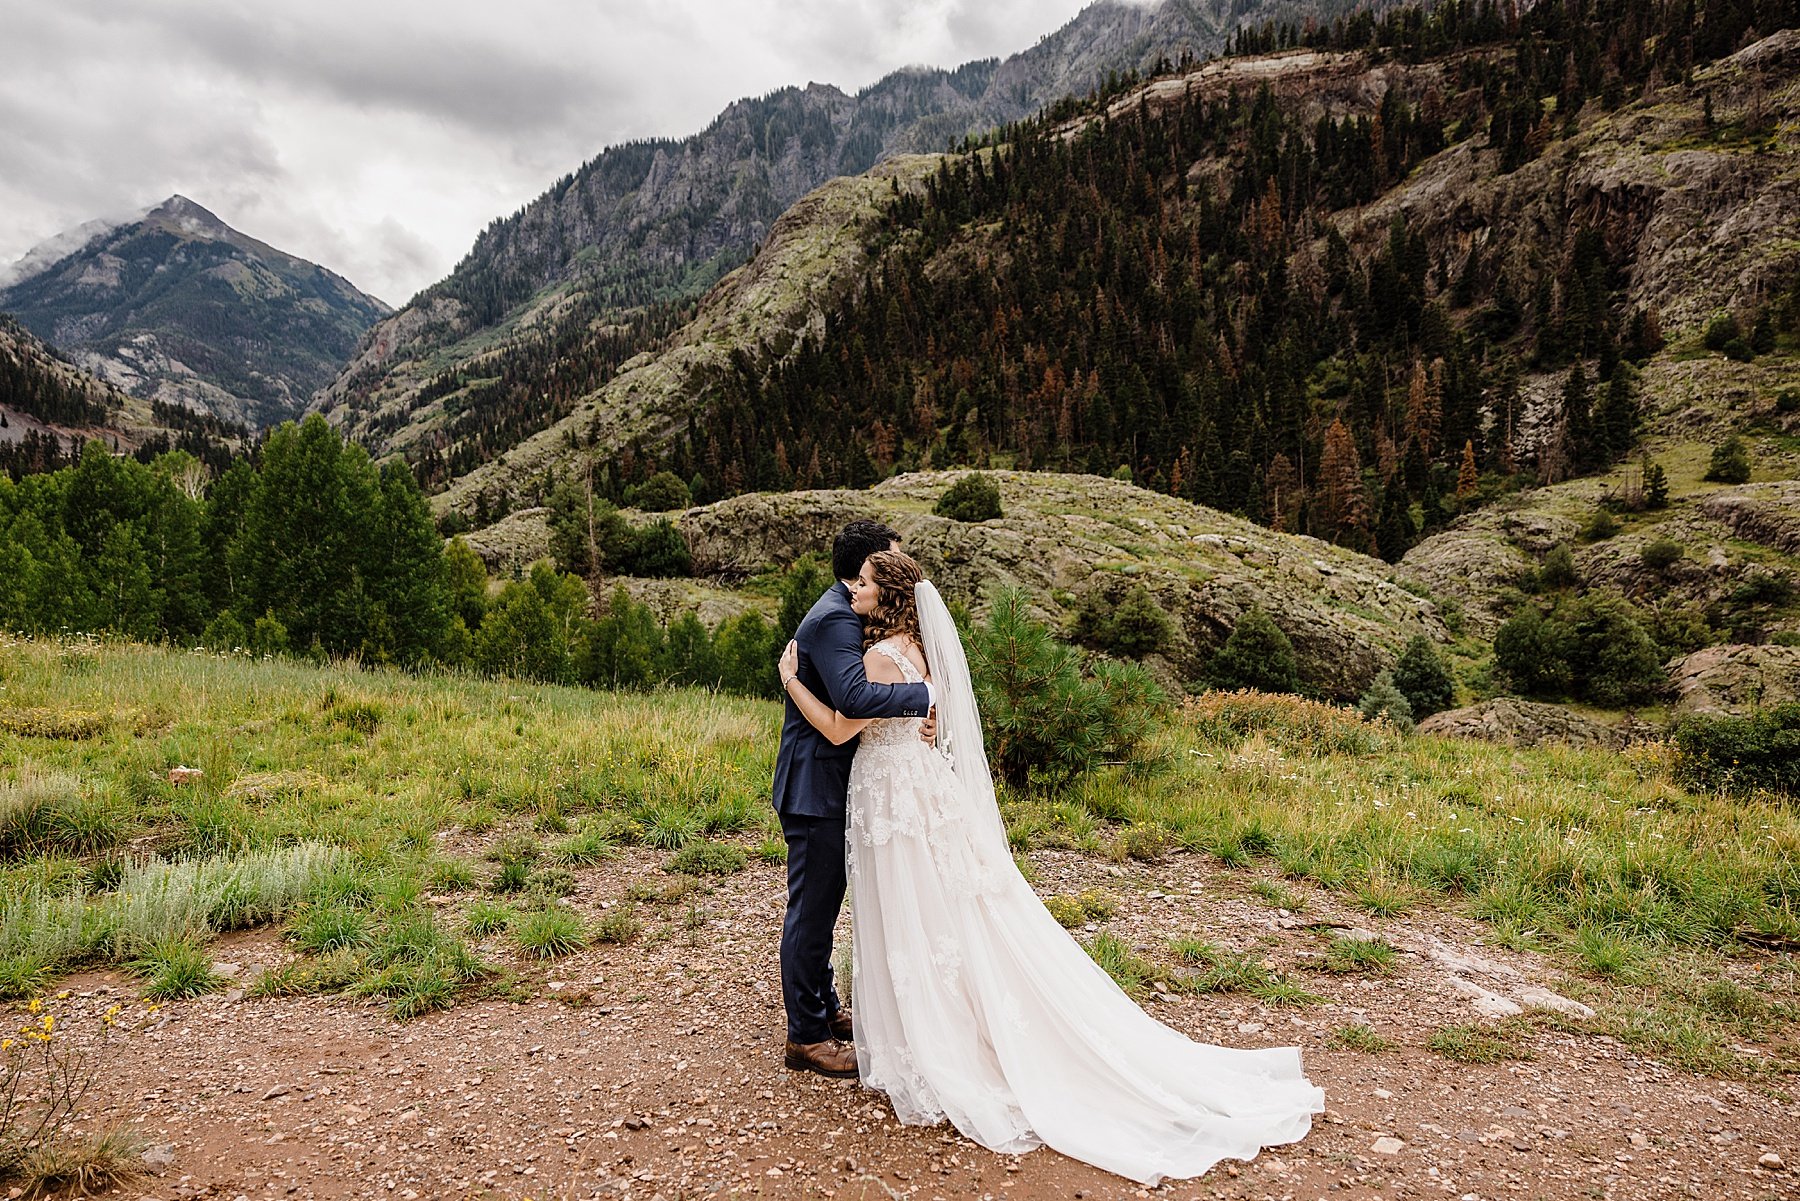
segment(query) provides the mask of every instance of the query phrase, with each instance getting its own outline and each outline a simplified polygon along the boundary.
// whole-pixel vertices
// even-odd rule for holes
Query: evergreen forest
[[[828,316],[823,333],[786,357],[739,355],[733,374],[669,444],[639,443],[602,468],[597,490],[610,497],[662,470],[688,480],[697,503],[744,491],[866,485],[900,469],[970,463],[1128,474],[1145,486],[1394,559],[1426,532],[1501,489],[1598,470],[1631,452],[1639,419],[1633,366],[1663,346],[1658,314],[1624,307],[1621,263],[1599,230],[1572,226],[1547,253],[1507,257],[1445,253],[1398,216],[1377,246],[1353,249],[1339,225],[1445,147],[1465,142],[1506,173],[1550,151],[1588,106],[1616,107],[1761,33],[1800,21],[1796,2],[1565,0],[1522,8],[1481,0],[1450,2],[1355,16],[1310,29],[1271,26],[1241,35],[1239,49],[1258,52],[1301,45],[1435,68],[1397,77],[1374,112],[1304,122],[1269,88],[1108,110],[1128,78],[1084,102],[1066,101],[945,161],[922,195],[895,192],[856,302]],[[1561,427],[1525,459],[1512,453],[1521,372],[1565,372]],[[1760,319],[1791,327],[1800,315],[1800,279]]]

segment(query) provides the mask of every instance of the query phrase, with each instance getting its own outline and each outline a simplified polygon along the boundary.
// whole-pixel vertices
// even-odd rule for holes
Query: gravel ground
[[[540,965],[518,958],[501,937],[480,944],[486,957],[519,973],[505,999],[479,999],[399,1025],[370,1003],[344,998],[245,999],[238,990],[162,1007],[118,1042],[89,1120],[128,1122],[150,1143],[147,1175],[112,1194],[132,1198],[701,1198],[719,1196],[890,1198],[1270,1198],[1402,1197],[1635,1199],[1800,1198],[1800,1103],[1649,1061],[1603,1035],[1538,1028],[1529,1034],[1534,1059],[1485,1065],[1456,1064],[1425,1048],[1436,1029],[1477,1019],[1464,955],[1485,966],[1490,995],[1557,978],[1534,958],[1479,946],[1480,926],[1438,911],[1383,922],[1341,907],[1332,895],[1285,883],[1306,905],[1295,915],[1248,895],[1255,876],[1188,855],[1124,868],[1062,852],[1032,854],[1041,895],[1102,886],[1122,901],[1105,928],[1153,952],[1173,936],[1194,936],[1261,953],[1325,1002],[1303,1007],[1271,1005],[1241,995],[1155,996],[1146,1002],[1159,1019],[1198,1039],[1237,1047],[1299,1044],[1329,1107],[1305,1141],[1149,1191],[1048,1151],[998,1157],[945,1128],[900,1127],[879,1094],[783,1068],[776,948],[783,901],[782,868],[762,864],[663,904],[644,904],[645,938]],[[1326,940],[1319,923],[1372,927],[1404,950],[1387,976],[1338,976],[1316,970]],[[596,917],[635,881],[669,886],[660,854],[639,850],[580,873],[576,907]],[[69,980],[72,1034],[116,1000],[138,1011],[130,980],[98,972]],[[214,953],[242,979],[290,958],[274,932],[223,938]],[[1377,1055],[1330,1046],[1333,1029],[1364,1022],[1397,1045]]]

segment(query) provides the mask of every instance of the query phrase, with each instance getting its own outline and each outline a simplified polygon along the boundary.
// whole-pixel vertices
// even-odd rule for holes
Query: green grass
[[[766,796],[780,716],[775,704],[690,691],[625,696],[508,681],[223,657],[131,644],[0,638],[7,711],[37,715],[0,728],[0,991],[23,996],[82,966],[127,963],[168,938],[198,943],[227,930],[286,922],[310,944],[288,984],[326,992],[348,986],[387,998],[397,1014],[455,1002],[486,970],[450,935],[407,956],[380,951],[391,931],[430,911],[427,896],[500,881],[528,906],[543,904],[548,869],[605,871],[611,848],[637,844],[674,853],[726,833],[766,866],[786,857]],[[1190,701],[1151,738],[1140,766],[1102,769],[1056,796],[1004,792],[1002,810],[1014,842],[1101,857],[1149,852],[1254,869],[1271,904],[1304,896],[1429,923],[1432,911],[1450,908],[1486,923],[1494,943],[1542,953],[1599,992],[1603,1012],[1679,1014],[1697,1036],[1650,1044],[1650,1023],[1615,1019],[1652,1053],[1741,1070],[1705,1048],[1740,1025],[1726,993],[1702,1006],[1690,977],[1725,978],[1758,958],[1751,939],[1800,938],[1800,808],[1761,799],[1733,800],[1682,789],[1657,756],[1564,748],[1518,749],[1381,731],[1342,709],[1292,698],[1210,693]],[[1197,953],[1168,984],[1251,991],[1280,979],[1257,957]],[[597,941],[629,941],[644,934],[636,905],[615,905],[592,933]],[[507,847],[488,864],[445,858],[444,837]],[[1105,920],[1118,901],[1101,891],[1069,898],[1087,920]],[[1781,1015],[1800,993],[1786,976],[1756,994]],[[199,782],[175,787],[166,777],[177,763],[202,768]],[[328,949],[360,925],[370,942]]]
[[[665,871],[695,876],[706,875],[731,875],[746,869],[748,857],[742,848],[731,844],[706,841],[697,841],[689,844],[671,857],[665,866]]]
[[[1381,974],[1392,970],[1397,956],[1395,948],[1384,940],[1367,941],[1340,936],[1332,937],[1325,963],[1326,970],[1335,973],[1366,973]]]
[[[1128,995],[1141,998],[1160,973],[1156,967],[1133,952],[1127,943],[1110,933],[1102,931],[1096,934],[1085,944],[1089,954]]]
[[[126,966],[143,980],[143,996],[152,1000],[170,1000],[187,999],[218,990],[225,982],[214,970],[212,961],[203,948],[186,939],[167,939],[152,945]]]
[[[1249,887],[1249,891],[1273,907],[1293,911],[1299,911],[1305,908],[1305,900],[1279,882],[1260,880],[1252,883]]]
[[[565,956],[588,946],[589,936],[579,915],[561,906],[551,906],[544,909],[523,914],[512,923],[511,932],[521,951],[534,958],[549,959]]]
[[[1512,1060],[1529,1060],[1535,1057],[1525,1040],[1530,1025],[1519,1019],[1508,1019],[1494,1025],[1458,1024],[1445,1027],[1434,1033],[1428,1041],[1428,1048],[1455,1062],[1473,1064],[1486,1064]]]
[[[1393,1049],[1395,1044],[1366,1024],[1357,1023],[1339,1027],[1332,1031],[1329,1042],[1334,1046],[1370,1054],[1377,1054]]]
[[[475,938],[484,938],[507,929],[516,916],[512,907],[502,903],[485,899],[476,899],[463,912],[463,927],[468,936]]]

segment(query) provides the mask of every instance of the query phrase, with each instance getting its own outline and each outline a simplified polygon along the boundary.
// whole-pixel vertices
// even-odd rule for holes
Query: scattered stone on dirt
[[[545,966],[516,954],[503,934],[477,944],[482,956],[510,974],[495,995],[397,1024],[377,1004],[351,997],[201,998],[135,1014],[113,1048],[84,1120],[122,1122],[149,1142],[145,1177],[117,1196],[171,1198],[637,1201],[702,1197],[1129,1200],[1153,1195],[1199,1201],[1395,1196],[1568,1201],[1770,1201],[1790,1184],[1784,1164],[1800,1151],[1800,1101],[1677,1070],[1577,1024],[1525,1028],[1534,1060],[1454,1064],[1425,1045],[1439,1029],[1471,1020],[1468,1001],[1444,982],[1464,978],[1525,1006],[1524,987],[1555,976],[1534,956],[1478,945],[1486,927],[1448,911],[1371,921],[1338,895],[1289,881],[1317,922],[1272,930],[1248,887],[1254,877],[1188,854],[1121,866],[1043,849],[1029,856],[1041,896],[1104,886],[1120,903],[1103,928],[1167,963],[1166,940],[1192,937],[1258,956],[1324,1000],[1304,1007],[1275,1004],[1241,993],[1146,995],[1156,1018],[1197,1039],[1237,1047],[1298,1045],[1329,1106],[1305,1140],[1149,1190],[1043,1149],[1016,1158],[989,1153],[947,1127],[903,1127],[881,1096],[858,1085],[785,1070],[776,952],[782,914],[781,867],[759,863],[668,904],[644,903],[645,935],[636,945],[593,947]],[[667,886],[663,855],[639,849],[579,872],[573,906],[591,920],[635,883]],[[1403,950],[1386,975],[1338,975],[1305,967],[1338,930],[1365,930]],[[129,983],[111,972],[69,978],[69,1035],[80,1038]],[[212,950],[248,973],[292,958],[273,930],[226,934]],[[1395,1046],[1372,1054],[1338,1046],[1334,1031],[1365,1025]],[[458,834],[444,851],[477,856],[484,845]]]

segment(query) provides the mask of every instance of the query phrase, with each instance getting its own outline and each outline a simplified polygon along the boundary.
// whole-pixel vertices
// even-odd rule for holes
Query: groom
[[[788,899],[780,949],[780,963],[787,1022],[786,1067],[833,1077],[857,1076],[850,1011],[839,1006],[831,964],[833,931],[846,890],[845,842],[847,786],[856,738],[835,747],[809,723],[790,699],[786,704],[773,784],[774,801],[788,849]],[[798,626],[799,665],[795,677],[848,718],[926,717],[933,702],[929,684],[873,684],[863,673],[863,620],[852,610],[848,584],[856,579],[866,558],[874,552],[898,548],[899,533],[879,522],[860,520],[849,523],[835,538],[832,556],[834,574],[840,582],[827,589]],[[921,735],[929,741],[934,730],[929,723]]]

